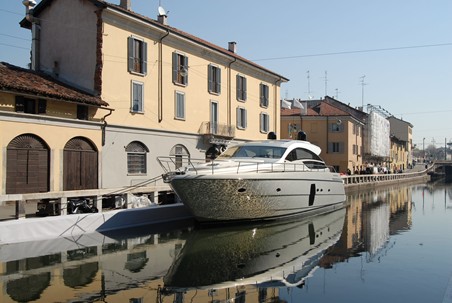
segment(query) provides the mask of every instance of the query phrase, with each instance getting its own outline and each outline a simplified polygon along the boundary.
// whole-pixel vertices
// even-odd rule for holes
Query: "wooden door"
[[[66,145],[64,149],[64,153],[63,184],[64,190],[98,189],[98,153],[94,145],[86,139],[81,137],[77,137],[70,140]]]
[[[49,191],[49,149],[43,140],[36,136],[31,134],[24,134],[13,139],[7,147],[7,151],[6,188],[6,194],[33,193]]]

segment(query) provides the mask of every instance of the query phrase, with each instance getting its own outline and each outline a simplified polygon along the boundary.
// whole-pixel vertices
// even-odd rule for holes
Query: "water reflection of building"
[[[154,302],[160,285],[159,279],[165,274],[185,241],[172,235],[167,240],[165,236],[149,235],[148,236],[116,241],[104,236],[104,241],[94,246],[86,246],[66,240],[67,244],[60,242],[53,253],[20,259],[15,259],[7,250],[4,256],[1,246],[0,253],[2,257],[0,264],[0,294],[1,302],[26,302],[34,300],[41,302],[64,302],[76,299],[85,302],[100,301],[107,297],[109,302],[147,302],[151,296]],[[28,244],[23,243],[21,249],[28,249],[30,254],[35,250],[46,250],[39,245],[51,245],[51,241],[42,243]],[[144,285],[150,292],[143,295],[143,289],[137,286]],[[61,252],[66,245],[69,249]],[[7,260],[2,259],[6,254]]]
[[[332,247],[328,251],[325,256],[320,262],[320,266],[327,268],[331,267],[335,263],[343,261],[351,257],[361,255],[366,252],[368,262],[372,262],[379,254],[392,246],[389,242],[389,236],[411,228],[412,220],[412,188],[409,186],[406,187],[383,188],[365,192],[357,192],[349,193],[347,197],[347,212],[342,235],[340,240]]]

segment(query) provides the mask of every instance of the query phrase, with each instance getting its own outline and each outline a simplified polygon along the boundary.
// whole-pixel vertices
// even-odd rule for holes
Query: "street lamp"
[[[423,139],[423,157],[425,163],[425,136]]]

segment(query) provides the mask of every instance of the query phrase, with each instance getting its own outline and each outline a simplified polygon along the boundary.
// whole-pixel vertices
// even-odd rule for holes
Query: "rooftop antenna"
[[[305,73],[307,73],[308,89],[307,94],[308,92],[308,99],[312,99],[310,87],[310,72],[309,70]]]
[[[362,91],[362,111],[364,108],[364,86],[368,84],[364,82],[364,80],[366,76],[367,75],[364,75],[360,77],[361,81]]]
[[[325,96],[329,95],[327,93],[327,84],[328,80],[327,71],[325,71],[324,82],[325,80]]]
[[[335,91],[335,99],[338,100],[339,92],[338,88],[336,88]]]

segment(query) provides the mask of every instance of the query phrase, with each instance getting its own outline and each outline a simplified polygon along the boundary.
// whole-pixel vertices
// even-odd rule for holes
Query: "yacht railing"
[[[184,174],[188,172],[196,174],[205,174],[207,173],[213,175],[217,173],[217,170],[221,169],[221,173],[233,173],[237,174],[246,172],[249,173],[257,173],[266,172],[270,173],[275,172],[302,172],[323,171],[327,170],[332,171],[330,167],[326,166],[324,162],[316,160],[310,159],[295,163],[288,162],[280,163],[273,163],[258,158],[234,161],[231,166],[223,166],[219,165],[220,161],[213,160],[206,163],[206,159],[193,159],[186,157],[169,157],[158,157],[157,159],[167,176]],[[201,168],[199,164],[205,164]]]

